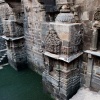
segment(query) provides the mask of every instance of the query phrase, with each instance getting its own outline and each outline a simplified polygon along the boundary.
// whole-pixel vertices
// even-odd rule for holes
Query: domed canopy
[[[60,11],[60,12],[57,16],[55,20],[56,22],[69,23],[75,23],[75,21],[74,14],[70,12],[70,9],[68,5],[63,5],[61,10]]]

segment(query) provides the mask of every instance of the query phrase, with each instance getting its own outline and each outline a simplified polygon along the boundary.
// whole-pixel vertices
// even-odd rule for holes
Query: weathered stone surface
[[[80,78],[81,80],[81,86],[84,82],[85,83],[93,88],[97,90],[100,86],[96,84],[99,83],[100,77],[99,78],[100,70],[99,56],[100,50],[100,39],[99,41],[100,35],[100,21],[100,12],[99,8],[100,2],[99,0],[23,0],[19,3],[14,1],[12,2],[6,0],[7,4],[2,0],[1,0],[0,5],[0,36],[5,35],[4,39],[5,38],[7,42],[8,54],[9,61],[12,66],[16,69],[20,69],[18,65],[24,66],[26,61],[27,62],[30,68],[41,74],[43,73],[43,82],[45,90],[49,91],[52,95],[54,97],[59,100],[68,100],[78,89],[80,85]],[[89,59],[86,53],[92,54],[90,55],[93,56],[93,63],[91,60],[91,64],[87,65]],[[5,44],[3,47],[4,40],[0,38],[0,50],[5,49]],[[82,55],[82,50],[89,50],[83,55],[83,59],[79,56]],[[97,51],[90,51],[90,49],[91,45],[96,48]],[[93,36],[93,33],[96,28],[98,34]],[[89,69],[89,66],[93,67],[93,69]],[[61,6],[64,5],[63,7]],[[98,56],[97,58],[95,57]],[[83,62],[83,67],[82,65]]]
[[[6,46],[5,39],[2,38],[3,34],[4,36],[3,30],[4,32],[3,23],[3,19],[4,15],[3,17],[4,13],[4,9],[6,5],[4,2],[4,0],[1,0],[0,3],[0,64],[7,63],[7,59],[6,50]]]

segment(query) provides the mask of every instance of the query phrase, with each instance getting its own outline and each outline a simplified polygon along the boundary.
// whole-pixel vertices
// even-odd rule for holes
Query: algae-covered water
[[[42,82],[42,77],[36,73],[32,71],[29,69],[24,70],[19,72],[15,71],[12,67],[9,66],[11,65],[7,65],[2,69],[0,71],[0,100],[53,100],[50,96],[49,94],[45,94],[43,91]]]

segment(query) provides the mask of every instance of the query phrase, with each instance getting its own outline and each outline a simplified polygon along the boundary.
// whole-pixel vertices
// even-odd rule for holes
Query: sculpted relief
[[[49,52],[56,54],[60,53],[61,49],[61,43],[60,39],[55,31],[52,29],[52,31],[51,29],[46,37],[45,42],[45,49]]]

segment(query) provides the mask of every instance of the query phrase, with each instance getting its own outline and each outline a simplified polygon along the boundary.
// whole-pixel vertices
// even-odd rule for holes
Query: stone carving
[[[56,32],[52,29],[52,31],[51,29],[46,37],[45,42],[45,49],[50,52],[52,53],[56,53],[56,54],[60,53],[61,47],[61,42]]]
[[[94,15],[94,20],[100,21],[100,8],[97,8],[97,10]]]
[[[45,42],[45,49],[44,53],[45,65],[45,70],[43,74],[43,84],[44,82],[46,87],[45,87],[48,91],[54,95],[56,95],[57,94],[53,92],[58,90],[57,89],[56,86],[61,91],[63,91],[63,95],[62,100],[69,100],[69,94],[73,95],[74,94],[70,92],[75,90],[73,89],[79,90],[78,89],[80,85],[80,62],[81,64],[79,54],[82,52],[80,48],[81,43],[82,41],[82,37],[83,31],[80,23],[76,23],[74,14],[70,11],[70,8],[68,4],[65,5],[63,5],[61,11],[60,9],[60,13],[57,16],[54,23],[50,23],[49,25],[57,31],[55,32],[54,30],[50,30],[46,37]],[[48,85],[54,91],[49,91],[51,90],[47,89]],[[70,60],[70,62],[66,62],[66,59]],[[64,99],[64,97],[65,93],[66,95]],[[59,93],[59,97],[61,96]],[[72,60],[70,59],[75,58]],[[56,98],[58,99],[57,96]],[[77,55],[79,56],[76,56]],[[50,84],[52,85],[49,85]]]
[[[75,21],[74,15],[75,14],[71,13],[69,5],[67,4],[68,5],[63,5],[61,11],[60,9],[60,14],[58,14],[56,18],[56,22],[70,23],[74,23]]]
[[[51,89],[51,91],[48,88],[48,91],[50,91],[52,95],[53,94],[58,94],[56,93],[57,91],[56,87],[58,87],[60,91],[63,91],[63,95],[62,99],[63,98],[62,100],[66,100],[67,97],[69,100],[69,94],[73,95],[74,94],[70,91],[75,91],[74,89],[78,90],[78,89],[80,85],[80,74],[79,70],[80,66],[80,60],[78,59],[75,60],[69,64],[62,61],[56,60],[49,57],[46,57],[45,60],[46,67],[45,71],[46,70],[44,74],[43,72],[43,85],[45,82],[46,90],[48,87],[48,85]],[[61,96],[60,94],[59,96]]]
[[[82,42],[83,35],[84,33],[83,26],[80,26],[80,30],[78,31],[75,30],[73,26],[73,30],[75,34],[72,34],[72,37],[71,41],[72,41],[71,45],[73,45],[77,46],[81,44]]]

